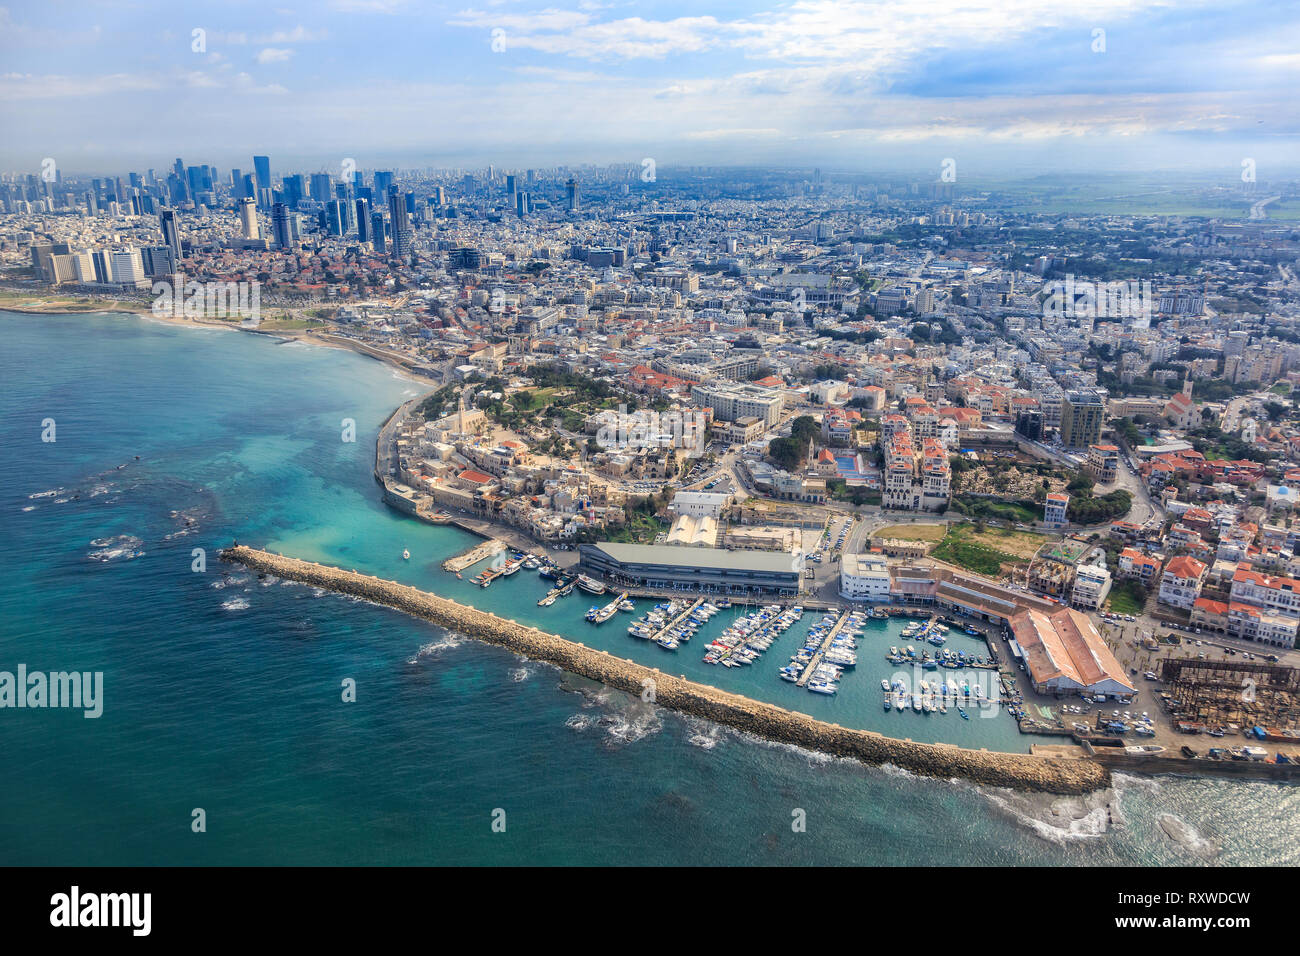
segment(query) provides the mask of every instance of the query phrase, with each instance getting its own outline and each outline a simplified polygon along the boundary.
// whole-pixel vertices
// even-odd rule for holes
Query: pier
[[[670,620],[665,623],[665,625],[648,638],[651,641],[656,641],[666,633],[686,619],[692,613],[704,603],[704,598],[698,598],[693,602],[687,608]]]
[[[828,722],[772,704],[679,677],[498,616],[412,587],[347,570],[290,558],[241,545],[222,550],[221,559],[242,564],[249,569],[387,606],[439,626],[555,666],[637,697],[653,687],[657,705],[708,720],[766,739],[877,765],[888,764],[913,773],[943,779],[958,777],[993,786],[1066,795],[1088,793],[1110,785],[1110,771],[1095,759],[1073,759],[967,749],[951,745],[915,743]]]
[[[808,681],[822,660],[824,655],[829,648],[832,642],[849,618],[851,611],[843,611],[824,639],[820,647],[796,682],[796,686],[805,687]]]
[[[539,607],[548,607],[552,605],[557,598],[567,595],[573,591],[576,586],[577,576],[575,575],[567,579],[562,575],[557,581],[557,585],[553,588],[541,599],[537,602]]]
[[[523,558],[506,562],[498,567],[492,567],[485,570],[479,575],[475,582],[482,588],[487,588],[496,578],[514,573],[523,563]]]
[[[590,622],[598,625],[603,623],[614,617],[623,601],[627,599],[627,592],[624,591],[605,607],[596,612],[594,616],[587,618]]]
[[[454,573],[458,573],[478,562],[505,550],[507,546],[505,542],[494,538],[475,545],[463,552],[443,562],[442,566],[443,570]]]

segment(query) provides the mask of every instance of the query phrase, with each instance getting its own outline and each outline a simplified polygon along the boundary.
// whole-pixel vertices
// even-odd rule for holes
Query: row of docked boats
[[[564,574],[559,567],[547,557],[532,555],[520,555],[522,565],[530,569],[536,569],[542,578],[556,580],[563,578]],[[585,592],[594,595],[600,595],[606,593],[608,587],[599,581],[584,574],[577,574],[572,580],[576,586]]]
[[[901,649],[897,646],[891,646],[885,657],[888,662],[895,665],[918,665],[927,670],[933,670],[941,668],[953,669],[968,668],[990,668],[995,666],[991,658],[979,657],[965,652],[948,649],[936,652],[933,656],[927,651],[918,652],[914,645],[906,645]]]
[[[554,604],[557,598],[570,594],[577,585],[576,576],[559,573],[555,576],[556,585],[541,599],[536,603],[541,607],[548,607]]]
[[[752,664],[769,648],[775,640],[802,618],[804,611],[802,606],[796,605],[786,609],[774,604],[763,607],[739,618],[708,645],[703,659],[705,663],[718,664],[729,667],[739,667]]]
[[[956,707],[963,719],[968,719],[967,712],[957,704],[975,705],[983,707],[994,703],[979,685],[963,681],[959,684],[955,679],[946,679],[941,682],[921,680],[915,691],[909,692],[907,682],[899,676],[891,682],[887,679],[882,679],[881,683],[884,696],[884,711],[895,709],[902,711],[910,708],[916,712],[928,713],[947,713],[950,705]]]
[[[509,559],[500,564],[495,564],[483,570],[471,580],[482,588],[487,588],[495,580],[500,577],[509,577],[518,572],[523,566],[526,559],[522,556]]]
[[[612,618],[617,611],[631,611],[635,609],[635,603],[628,598],[628,593],[624,592],[603,608],[590,607],[584,618],[590,623],[601,624]]]
[[[663,648],[669,650],[677,650],[681,644],[686,642],[720,610],[715,604],[700,600],[693,602],[677,599],[657,604],[640,619],[628,627],[630,636],[653,641]]]
[[[836,694],[844,671],[857,665],[857,638],[861,636],[869,615],[862,611],[853,611],[844,616],[842,622],[839,614],[832,612],[826,614],[810,628],[803,646],[792,655],[788,665],[780,669],[778,676],[784,680],[797,683],[802,680],[810,692],[828,695]]]
[[[949,628],[940,622],[936,617],[927,621],[914,621],[905,626],[900,635],[906,639],[913,639],[924,640],[937,647],[942,646],[946,641]]]

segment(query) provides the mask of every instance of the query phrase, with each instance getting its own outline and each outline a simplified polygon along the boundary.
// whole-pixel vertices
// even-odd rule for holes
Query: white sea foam
[[[435,657],[444,651],[450,650],[460,646],[467,640],[462,636],[455,634],[449,634],[439,640],[431,642],[420,647],[417,653],[417,658],[424,658]]]
[[[1216,842],[1202,835],[1195,827],[1173,814],[1161,814],[1157,821],[1165,834],[1171,841],[1198,856],[1211,857],[1218,854],[1219,846]]]
[[[584,731],[590,728],[595,721],[589,715],[583,714],[574,714],[565,720],[565,726],[580,732]]]
[[[32,505],[22,507],[21,512],[29,512],[35,510],[36,506]]]
[[[31,494],[27,497],[32,500],[38,499],[49,498],[53,497],[58,494],[62,493],[65,489],[60,488]]]
[[[692,745],[704,750],[713,750],[722,739],[724,729],[719,725],[699,718],[687,717],[686,722],[689,732],[687,740]]]
[[[87,554],[88,558],[102,562],[107,562],[120,559],[128,561],[141,556],[145,553],[139,549],[143,542],[140,538],[130,535],[120,535],[115,537],[94,539],[89,543],[97,549]]]
[[[250,607],[250,603],[246,598],[240,597],[235,597],[222,603],[222,608],[229,611],[237,611],[246,609]]]
[[[513,669],[509,672],[511,681],[517,683],[527,680],[531,675],[531,671],[525,667]]]
[[[1118,794],[1109,789],[1072,797],[1051,797],[1039,794],[1024,794],[1003,789],[974,786],[972,788],[1013,820],[1044,840],[1060,845],[1079,840],[1096,840],[1124,821],[1115,819],[1114,809],[1118,802]]]

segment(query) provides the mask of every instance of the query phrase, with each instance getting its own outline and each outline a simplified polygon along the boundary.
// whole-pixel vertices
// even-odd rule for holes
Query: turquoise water
[[[598,598],[578,596],[538,609],[546,584],[526,570],[483,591],[440,570],[440,560],[472,542],[464,533],[402,519],[380,503],[370,471],[377,425],[417,387],[369,358],[239,333],[176,327],[125,316],[32,316],[0,313],[0,432],[6,453],[0,463],[0,669],[104,671],[104,716],[94,721],[64,710],[0,710],[0,748],[9,771],[0,794],[0,863],[106,864],[195,863],[634,863],[1185,864],[1294,863],[1296,791],[1275,785],[1183,780],[1121,780],[1116,790],[1085,801],[1032,798],[833,760],[651,708],[634,699],[368,604],[255,577],[221,565],[214,551],[234,539],[413,583],[668,670],[843,723],[909,737],[1007,749],[1028,748],[1006,716],[985,720],[882,712],[879,685],[897,625],[872,623],[838,697],[822,698],[776,680],[776,672],[817,615],[811,612],[752,668],[725,669],[702,664],[704,633],[674,654],[627,636],[626,625],[649,605],[593,628],[581,616]],[[1164,813],[1191,825],[1194,837],[1175,842],[1159,824]],[[206,810],[207,833],[190,832],[195,807]],[[207,571],[191,571],[195,547],[207,549]],[[356,703],[340,701],[345,678],[357,681]],[[356,420],[356,442],[340,440],[345,417]],[[47,417],[56,421],[57,442],[39,440]],[[806,833],[790,828],[795,809],[807,813]],[[496,809],[505,811],[506,832],[491,829]]]

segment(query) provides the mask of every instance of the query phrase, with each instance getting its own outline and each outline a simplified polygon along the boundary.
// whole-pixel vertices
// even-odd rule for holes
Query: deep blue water
[[[214,551],[234,540],[396,578],[700,679],[845,723],[908,737],[1026,750],[1006,717],[985,721],[881,712],[878,684],[888,672],[876,652],[893,634],[880,625],[864,637],[863,663],[835,699],[819,698],[774,679],[798,633],[794,630],[751,670],[706,668],[696,646],[671,655],[626,637],[627,614],[597,630],[580,619],[592,598],[536,608],[545,584],[525,572],[483,591],[438,570],[440,560],[471,543],[463,532],[415,524],[381,505],[370,472],[377,425],[418,387],[368,358],[235,332],[171,326],[127,316],[32,316],[0,313],[0,669],[104,671],[104,714],[93,721],[72,710],[0,710],[0,745],[7,771],[0,793],[0,864],[392,863],[1185,864],[1296,863],[1296,790],[1269,784],[1122,779],[1116,790],[1085,801],[1025,797],[857,765],[762,742],[668,712],[380,608],[222,567]],[[1191,826],[1192,841],[1174,842],[1159,821],[1166,813]],[[191,811],[206,810],[207,833],[191,833]],[[191,571],[193,548],[207,549],[207,571]],[[341,702],[343,679],[357,681],[357,702]],[[40,441],[44,419],[55,419],[56,442]],[[340,440],[345,418],[356,420],[356,442]],[[794,810],[806,812],[806,833],[791,830]],[[496,809],[505,811],[505,833],[491,829]]]

